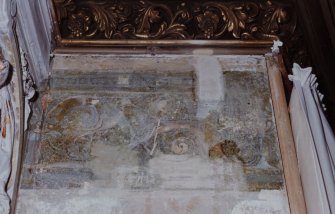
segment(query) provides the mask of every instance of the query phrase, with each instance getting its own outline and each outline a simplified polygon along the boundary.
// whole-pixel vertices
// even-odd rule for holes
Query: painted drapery
[[[0,62],[0,83],[3,85],[0,85],[0,213],[4,214],[9,213],[9,206],[10,200],[7,194],[6,189],[6,185],[8,181],[10,175],[11,169],[11,161],[13,144],[14,136],[14,118],[12,110],[12,107],[10,99],[10,94],[7,87],[5,84],[9,74],[9,64],[5,61]]]

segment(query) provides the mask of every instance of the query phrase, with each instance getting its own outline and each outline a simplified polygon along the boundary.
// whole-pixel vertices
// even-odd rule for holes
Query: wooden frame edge
[[[65,47],[74,46],[87,46],[110,47],[123,47],[156,46],[170,46],[174,47],[179,46],[177,47],[192,46],[210,46],[215,47],[219,46],[230,47],[243,47],[247,46],[262,47],[272,46],[273,42],[272,40],[243,40],[245,41],[237,40],[139,40],[87,40],[65,39],[61,39],[60,42],[61,46]]]
[[[55,49],[53,53],[80,53],[84,54],[95,53],[104,53],[127,54],[192,54],[195,49],[211,49],[214,54],[246,54],[251,55],[258,54],[263,55],[269,52],[273,44],[273,41],[263,40],[252,41],[218,40],[163,40],[116,40],[108,41],[109,45],[104,44],[104,41],[99,42],[94,40],[90,41],[78,41],[67,43],[66,40],[61,40],[69,45],[64,45]],[[90,47],[80,46],[83,42],[84,45],[90,45]]]
[[[284,169],[285,183],[290,209],[291,214],[303,214],[307,213],[303,190],[301,181],[293,136],[288,110],[282,78],[280,70],[286,68],[281,68],[278,56],[266,56],[266,63],[268,70],[269,82],[271,90],[273,108],[274,110],[276,124],[279,141],[279,145],[281,153],[283,168]]]

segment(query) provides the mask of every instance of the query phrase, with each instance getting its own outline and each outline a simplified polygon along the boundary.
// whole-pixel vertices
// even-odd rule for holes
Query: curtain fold
[[[300,172],[303,185],[307,208],[309,213],[335,213],[335,166],[334,162],[335,156],[335,138],[331,128],[324,114],[324,107],[322,104],[323,95],[318,92],[316,79],[315,75],[311,73],[312,68],[302,68],[295,63],[292,70],[294,74],[289,76],[290,80],[293,81],[294,86],[291,97],[290,104],[290,113],[294,138],[296,146]]]

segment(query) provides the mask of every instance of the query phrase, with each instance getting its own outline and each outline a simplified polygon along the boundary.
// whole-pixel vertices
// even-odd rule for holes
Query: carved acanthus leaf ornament
[[[150,1],[143,0],[139,1],[132,0],[124,1],[100,0],[54,0],[56,18],[58,23],[59,31],[58,39],[101,40],[123,40],[136,39],[159,40],[167,39],[172,40],[206,40],[239,39],[246,40],[250,39],[265,40],[273,40],[291,33],[294,31],[295,21],[290,14],[289,8],[280,4],[276,4],[270,1],[235,1],[231,2],[223,1]]]

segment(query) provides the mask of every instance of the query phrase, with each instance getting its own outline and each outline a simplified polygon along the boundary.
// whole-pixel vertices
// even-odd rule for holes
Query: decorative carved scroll
[[[22,77],[22,81],[24,93],[25,109],[24,129],[26,131],[28,127],[28,121],[31,114],[31,104],[30,100],[35,96],[36,92],[35,87],[35,83],[31,74],[31,72],[29,68],[29,64],[27,58],[26,59],[26,54],[21,48],[20,51],[21,57]]]
[[[124,1],[100,0],[95,1],[89,0],[54,0],[55,12],[56,19],[58,23],[58,32],[57,39],[86,40],[132,40],[136,39],[149,40],[232,40],[240,39],[243,40],[272,40],[289,35],[294,31],[295,25],[295,19],[292,15],[289,7],[274,3],[270,1],[234,1],[230,2],[222,1],[150,1],[143,0],[139,1],[132,0]]]

